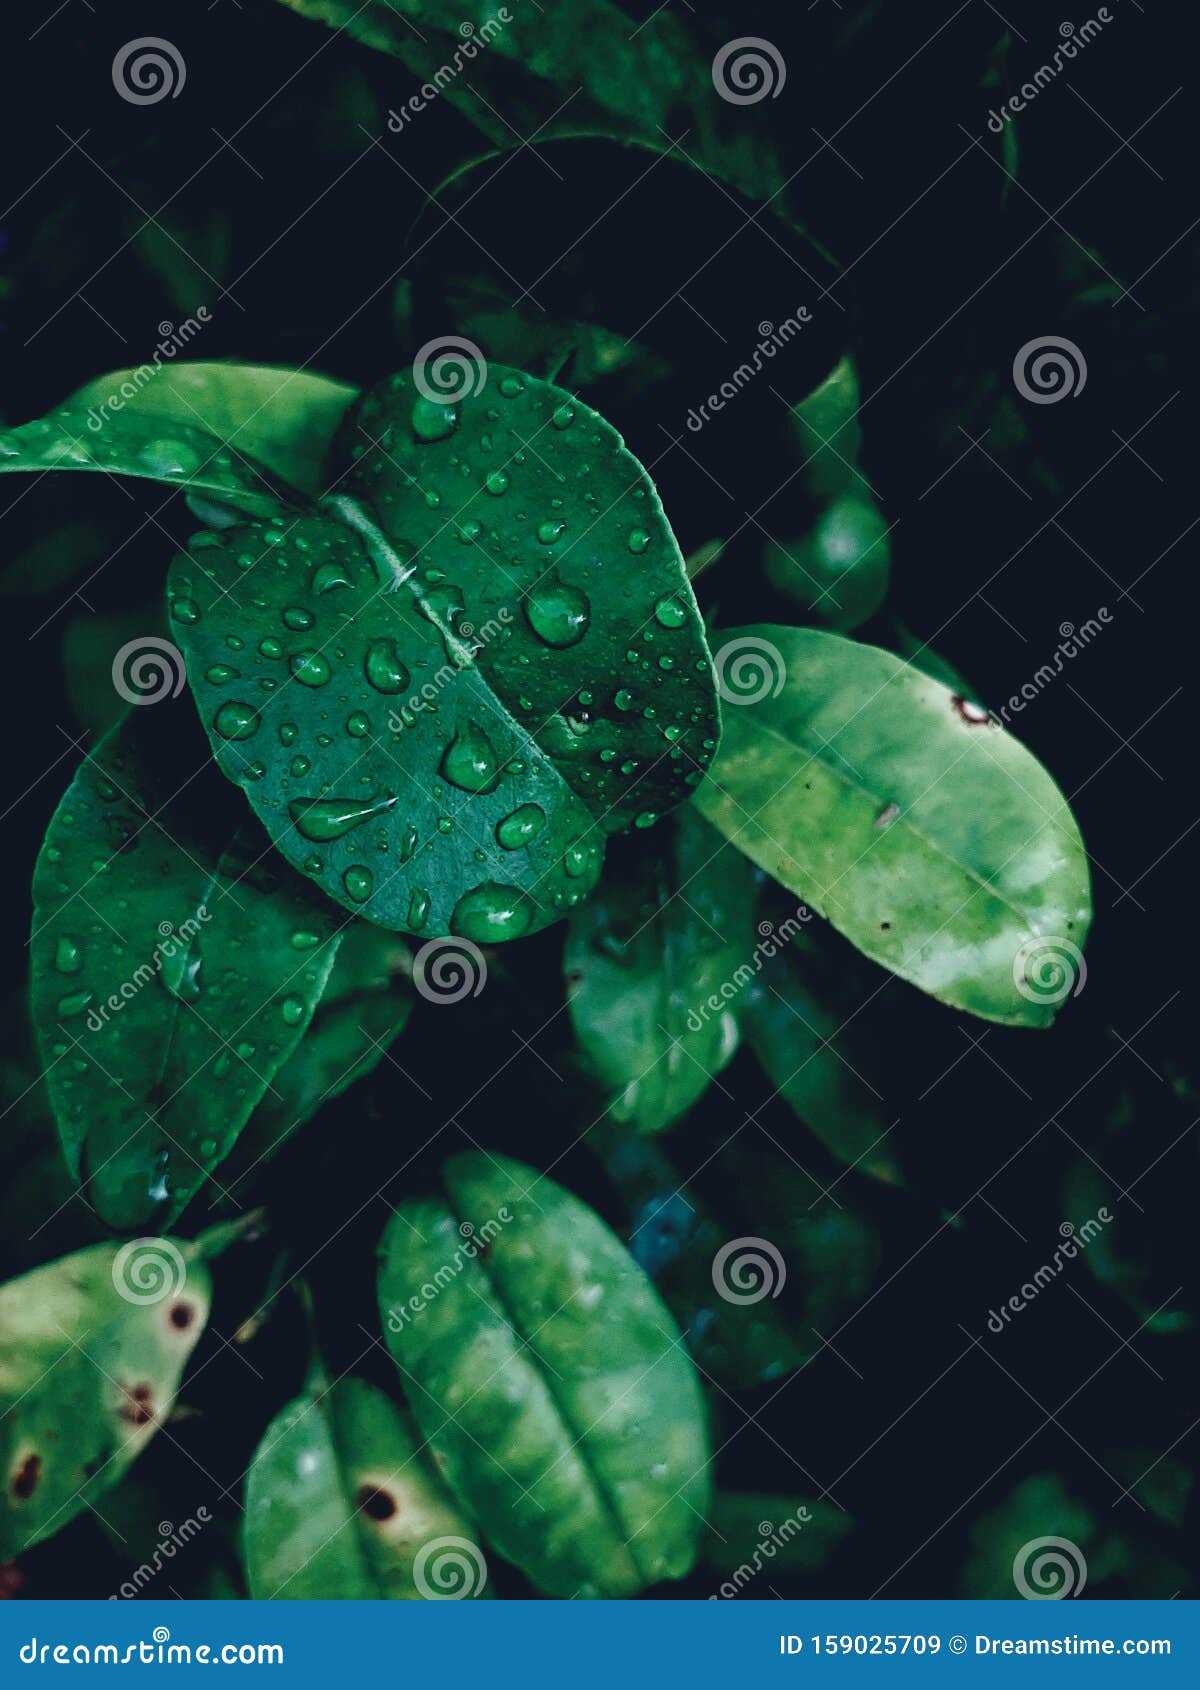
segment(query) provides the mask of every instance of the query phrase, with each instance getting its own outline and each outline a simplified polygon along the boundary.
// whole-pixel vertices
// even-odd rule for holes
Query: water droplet
[[[534,633],[545,643],[556,648],[565,648],[580,642],[590,623],[590,603],[581,590],[553,577],[533,587],[525,603],[525,614]]]
[[[627,539],[628,549],[638,556],[646,551],[650,543],[651,536],[644,528],[636,527],[629,532]]]
[[[393,695],[402,692],[410,683],[410,672],[399,659],[395,641],[389,638],[381,638],[371,642],[366,655],[364,669],[367,680],[375,689],[385,694]]]
[[[268,659],[277,659],[283,656],[284,648],[281,640],[274,636],[265,636],[258,645],[259,654]]]
[[[353,865],[343,874],[343,884],[349,897],[359,903],[365,902],[371,895],[373,887],[373,876],[369,868],[361,865]]]
[[[308,930],[301,929],[294,932],[291,936],[291,944],[294,949],[301,951],[307,951],[315,948],[321,943],[319,934]]]
[[[461,896],[451,917],[451,931],[459,936],[482,942],[496,942],[517,937],[525,932],[531,924],[533,913],[529,900],[517,887],[491,882],[486,882]]]
[[[524,384],[518,377],[511,375],[503,378],[499,384],[499,391],[505,397],[509,398],[518,396],[524,389]]]
[[[402,836],[399,853],[400,862],[405,863],[412,859],[419,837],[417,828],[411,824],[406,827]]]
[[[257,732],[260,725],[260,717],[258,711],[248,703],[230,700],[221,705],[214,720],[215,731],[223,738],[236,741],[249,739]]]
[[[222,664],[214,664],[206,672],[206,680],[213,685],[222,685],[240,677],[240,671],[230,665]]]
[[[58,939],[55,955],[55,966],[58,971],[65,974],[74,974],[79,972],[82,966],[82,954],[79,942],[72,935],[64,934]]]
[[[297,829],[306,839],[317,843],[328,842],[340,838],[360,824],[389,810],[396,801],[394,797],[384,797],[363,801],[348,799],[317,799],[296,801],[289,805],[289,814]]]
[[[332,671],[330,664],[322,653],[310,651],[296,654],[290,659],[289,665],[292,676],[301,684],[311,687],[317,687],[327,684],[331,677]]]
[[[320,595],[339,588],[349,588],[352,584],[345,567],[339,563],[327,562],[317,567],[312,578],[312,587],[315,594]]]
[[[530,803],[521,806],[500,820],[496,827],[496,836],[499,843],[505,849],[514,850],[525,846],[541,831],[546,819],[544,811],[536,804]]]
[[[537,532],[537,537],[540,543],[548,546],[553,544],[561,537],[567,525],[561,521],[548,520],[539,525]]]
[[[433,399],[418,397],[413,404],[411,414],[411,424],[413,432],[417,439],[427,443],[446,438],[457,428],[459,417],[458,407],[453,404],[442,403]]]
[[[282,746],[289,747],[294,743],[298,735],[298,726],[293,723],[284,723],[279,726],[278,735]]]
[[[305,631],[311,628],[315,621],[314,614],[305,608],[297,606],[289,606],[282,611],[282,621],[287,628],[294,631]]]
[[[552,422],[554,427],[559,430],[564,430],[571,426],[575,416],[573,408],[568,405],[561,405],[555,409],[552,415]]]
[[[614,704],[618,710],[627,711],[633,707],[635,702],[634,695],[627,689],[622,688],[614,695]]]
[[[587,872],[594,855],[594,847],[586,844],[580,840],[569,842],[564,853],[563,864],[567,875],[573,878],[580,878]]]
[[[348,718],[346,724],[346,731],[352,737],[364,737],[370,733],[370,722],[368,716],[363,712],[359,711],[351,714]]]
[[[684,606],[674,595],[666,595],[658,600],[655,607],[655,619],[664,628],[675,629],[685,625],[687,614]]]
[[[189,626],[199,621],[200,617],[199,608],[190,597],[176,597],[171,603],[170,609],[175,620]]]
[[[489,493],[498,496],[503,495],[509,488],[509,478],[506,472],[501,469],[490,471],[485,479],[485,485]]]
[[[89,992],[81,992],[62,997],[58,1002],[57,1007],[57,1014],[64,1018],[69,1018],[79,1014],[92,1002],[93,994]]]
[[[498,775],[499,761],[492,745],[482,728],[472,722],[467,722],[457,733],[444,754],[441,765],[441,774],[459,789],[474,793],[488,792],[495,786]]]
[[[310,770],[311,765],[310,759],[301,753],[294,757],[290,766],[291,777],[300,779]]]
[[[191,448],[176,441],[162,439],[149,442],[138,453],[139,460],[153,475],[180,476],[194,474],[200,467],[202,460],[199,453]]]
[[[430,897],[428,892],[420,888],[414,888],[411,895],[407,915],[407,926],[414,931],[419,931],[426,925],[430,908]]]
[[[285,1023],[289,1026],[296,1026],[303,1020],[306,1013],[306,1006],[303,1000],[297,996],[290,996],[284,999],[280,1007],[280,1013]]]

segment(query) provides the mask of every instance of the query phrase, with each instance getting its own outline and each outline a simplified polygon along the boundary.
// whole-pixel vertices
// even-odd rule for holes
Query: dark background
[[[1070,797],[1092,857],[1096,912],[1085,988],[1048,1034],[971,1024],[894,981],[874,1000],[865,1026],[908,1184],[903,1192],[845,1178],[882,1233],[883,1261],[869,1298],[791,1380],[719,1402],[722,1485],[798,1498],[829,1492],[857,1524],[825,1568],[805,1576],[764,1575],[781,1595],[959,1595],[972,1532],[1024,1479],[1053,1474],[1087,1520],[1092,1594],[1187,1594],[1197,1515],[1182,1472],[1194,1447],[1196,774],[1193,582],[1200,508],[1194,459],[1197,267],[1193,64],[1165,7],[1112,0],[1113,21],[1020,120],[1015,182],[986,114],[1054,51],[1061,19],[1042,5],[761,5],[692,10],[672,3],[707,55],[734,34],[770,38],[788,62],[786,94],[745,114],[770,130],[791,173],[787,207],[848,272],[835,282],[802,240],[797,264],[746,224],[733,199],[673,162],[632,190],[621,214],[547,282],[551,305],[630,330],[668,299],[647,337],[669,371],[647,396],[614,386],[610,413],[655,475],[684,549],[738,529],[738,539],[699,585],[703,605],[725,623],[789,616],[758,574],[764,533],[804,519],[783,493],[769,403],[759,395],[705,434],[702,471],[668,446],[717,375],[739,362],[768,321],[808,301],[815,324],[804,358],[852,345],[863,375],[864,462],[894,531],[892,597],[868,636],[887,644],[898,617],[961,670],[980,699],[997,708],[1103,605],[1112,621],[1014,725]],[[0,420],[37,416],[92,376],[148,356],[164,323],[210,308],[196,356],[301,364],[365,384],[405,362],[425,333],[457,329],[443,290],[472,244],[424,195],[483,145],[468,122],[443,101],[394,138],[385,118],[416,86],[403,66],[263,0],[179,0],[170,8],[38,1],[0,23]],[[388,1207],[447,1151],[478,1141],[548,1166],[597,1112],[572,1055],[558,969],[561,929],[503,953],[500,986],[454,1016],[421,1004],[393,1062],[316,1124],[277,1171],[285,1240],[297,1267],[367,1203],[311,1270],[323,1333],[337,1363],[385,1371],[368,1335],[373,1244]],[[6,962],[14,1065],[19,1064],[29,876],[44,826],[81,753],[111,717],[107,664],[129,633],[153,630],[168,550],[193,524],[165,489],[81,475],[0,482]],[[236,1481],[267,1420],[300,1379],[300,1325],[286,1306],[247,1353],[213,1363],[177,1436],[200,1465],[155,1447],[136,1471],[159,1472],[177,1518]],[[629,179],[629,159],[600,148],[552,178],[528,152],[463,215],[528,287],[589,207],[606,208]],[[741,1143],[768,1158],[780,1140],[825,1184],[839,1172],[743,1053],[670,1143],[685,1176],[746,1116]],[[1082,1167],[1116,1217],[1103,1263],[1080,1262],[997,1337],[986,1316],[1052,1253],[1070,1205],[1067,1182]],[[26,1595],[107,1594],[122,1562],[82,1520],[27,1559]],[[115,98],[108,65],[122,41],[166,32],[188,63],[184,95],[144,110]],[[1068,335],[1086,353],[1088,384],[1076,399],[1034,408],[1013,393],[1016,348],[1044,334]],[[554,1171],[619,1223],[620,1203],[595,1158],[578,1144]],[[725,259],[681,308],[673,294],[709,248],[740,227]],[[213,1318],[226,1335],[254,1302],[244,1285]],[[1051,1506],[1016,1541],[1062,1530]],[[705,1596],[717,1580],[700,1572],[679,1593]]]

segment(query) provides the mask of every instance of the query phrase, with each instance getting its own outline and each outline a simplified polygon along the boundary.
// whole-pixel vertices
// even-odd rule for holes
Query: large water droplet
[[[292,676],[302,684],[314,688],[328,683],[332,673],[331,665],[322,653],[312,651],[295,654],[290,660],[289,666]]]
[[[226,740],[247,740],[257,732],[260,725],[260,717],[258,711],[248,703],[230,700],[222,704],[216,715],[214,722],[215,731]]]
[[[460,789],[474,793],[483,793],[493,789],[498,776],[499,760],[492,745],[483,729],[473,722],[467,722],[457,733],[444,754],[441,765],[441,772],[445,778]]]
[[[388,638],[381,638],[372,642],[367,651],[364,667],[366,678],[375,689],[385,694],[393,695],[404,691],[410,683],[410,673],[398,656],[395,640]]]
[[[530,803],[522,806],[500,820],[496,828],[496,836],[499,843],[505,849],[513,850],[526,846],[541,830],[546,820],[545,813],[538,805]]]
[[[678,628],[684,625],[687,613],[682,603],[672,595],[666,595],[658,600],[655,607],[655,618],[662,627],[672,629]]]
[[[356,902],[365,902],[371,895],[373,887],[373,877],[369,868],[361,865],[353,865],[343,874],[343,884],[348,895]]]
[[[69,934],[64,934],[58,939],[55,955],[55,966],[58,971],[65,974],[74,974],[79,972],[82,966],[82,953],[79,941]]]
[[[516,887],[493,882],[486,882],[461,896],[451,917],[451,931],[459,936],[481,942],[497,942],[517,937],[525,932],[531,924],[533,912],[529,899]]]
[[[554,577],[533,587],[525,603],[525,613],[533,632],[545,643],[556,648],[569,647],[581,641],[590,621],[590,606],[586,595],[579,589]]]
[[[390,796],[365,801],[348,799],[317,799],[296,801],[289,805],[289,814],[297,829],[305,838],[315,843],[328,842],[341,837],[362,823],[390,809],[397,800]]]
[[[456,405],[422,397],[418,397],[413,404],[411,415],[411,423],[414,434],[418,440],[428,443],[448,437],[458,427],[459,413]]]
[[[646,551],[650,543],[651,536],[646,530],[640,527],[634,527],[627,536],[627,542],[629,550],[636,555],[640,555]]]
[[[426,925],[430,908],[430,897],[428,892],[421,888],[413,888],[407,914],[407,924],[410,930],[419,931]]]

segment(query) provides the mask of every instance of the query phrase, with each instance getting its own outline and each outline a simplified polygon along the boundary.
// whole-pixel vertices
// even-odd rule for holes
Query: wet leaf
[[[96,421],[97,412],[80,409],[61,410],[14,428],[0,431],[0,473],[73,470],[143,478],[206,495],[245,512],[266,517],[295,507],[301,497],[244,453],[231,450],[220,439],[198,427],[171,418],[131,411],[109,414]]]
[[[490,1155],[472,1153],[451,1159],[443,1168],[443,1195],[403,1203],[382,1240],[379,1294],[385,1334],[419,1425],[447,1484],[493,1545],[550,1596],[624,1596],[690,1570],[708,1493],[708,1443],[701,1396],[681,1339],[659,1297],[613,1234],[585,1204],[529,1167]]]
[[[357,389],[308,369],[198,361],[114,370],[92,380],[70,397],[63,408],[103,418],[106,431],[109,413],[103,408],[117,398],[122,417],[164,418],[207,433],[224,442],[237,462],[247,456],[301,492],[315,496],[327,490],[325,474],[330,444]]]
[[[348,1378],[327,1386],[315,1381],[270,1423],[247,1473],[243,1547],[251,1599],[436,1599],[450,1595],[477,1596],[486,1591],[486,1564],[468,1525],[430,1470],[405,1415],[382,1391],[361,1379]]]
[[[646,1133],[663,1130],[692,1106],[734,1054],[738,1044],[737,1006],[759,963],[759,935],[754,923],[754,885],[750,865],[690,808],[680,809],[665,840],[667,856],[644,850],[610,867],[596,895],[572,914],[564,956],[571,1019],[580,1043],[602,1084],[613,1094],[612,1115]]]
[[[0,1559],[19,1553],[63,1527],[99,1493],[116,1483],[170,1413],[186,1362],[209,1316],[210,1281],[201,1246],[164,1238],[91,1246],[0,1286],[0,1459],[4,1485],[0,1511]]]
[[[250,1179],[324,1106],[377,1066],[406,1024],[414,1004],[408,948],[391,935],[364,922],[351,922],[343,933],[326,987],[303,1039],[277,1072],[221,1171],[221,1188],[237,1196],[243,1181]]]
[[[717,828],[873,959],[951,1006],[1009,1025],[1045,1026],[1081,981],[1082,951],[1091,916],[1088,868],[1078,828],[1062,795],[1042,766],[980,708],[886,652],[816,631],[765,625],[728,631],[716,657],[730,687],[747,681],[747,656],[756,669],[745,703],[727,708],[720,761],[696,796],[697,807]]]
[[[168,1224],[217,1166],[305,1029],[325,984],[336,947],[334,912],[276,860],[253,823],[228,814],[224,785],[204,767],[203,748],[187,705],[158,704],[132,713],[81,766],[50,823],[35,872],[31,976],[32,1013],[67,1162],[107,1224],[124,1229]]]
[[[345,907],[391,929],[488,941],[517,937],[554,921],[595,886],[605,833],[648,824],[687,795],[716,744],[716,703],[704,634],[679,553],[649,480],[602,420],[560,389],[492,366],[482,392],[451,406],[421,397],[407,373],[368,396],[352,417],[346,440],[374,442],[342,485],[364,499],[337,497],[328,517],[201,535],[173,566],[169,586],[174,630],[221,768],[245,793],[282,853]]]

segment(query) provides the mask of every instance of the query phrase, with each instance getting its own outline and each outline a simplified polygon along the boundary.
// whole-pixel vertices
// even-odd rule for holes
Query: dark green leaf
[[[749,1596],[766,1597],[770,1592],[753,1588],[750,1581],[759,1573],[774,1568],[780,1571],[815,1571],[824,1565],[852,1528],[853,1522],[845,1511],[831,1503],[788,1496],[718,1491],[714,1498],[703,1552],[706,1564],[731,1576],[732,1590],[721,1589],[720,1595],[735,1594],[749,1587]]]
[[[214,362],[189,362],[111,371],[91,381],[70,397],[63,409],[106,417],[105,404],[115,397],[121,402],[121,416],[160,417],[210,434],[227,445],[237,461],[246,454],[298,491],[314,496],[326,490],[325,473],[331,442],[357,389],[307,369]]]
[[[734,1054],[738,1044],[737,1003],[754,972],[758,953],[752,872],[745,858],[687,807],[678,812],[666,841],[667,858],[644,850],[611,867],[595,896],[572,913],[564,957],[570,1012],[577,1037],[603,1085],[613,1094],[612,1115],[646,1133],[662,1130],[687,1111]]]
[[[686,795],[711,757],[718,725],[709,656],[681,558],[650,481],[600,417],[559,389],[493,365],[483,389],[454,406],[422,398],[408,373],[370,394],[354,414],[347,440],[367,443],[347,484],[369,508],[343,497],[332,502],[341,516],[200,535],[171,571],[172,612],[194,690],[224,773],[240,784],[282,853],[349,909],[389,928],[487,941],[519,936],[555,920],[596,884],[604,833],[651,822]]]
[[[253,1599],[430,1599],[484,1595],[488,1569],[470,1528],[426,1466],[406,1417],[382,1390],[354,1377],[327,1386],[316,1381],[270,1423],[247,1474],[243,1545],[250,1594]]]
[[[116,1483],[171,1411],[184,1366],[208,1318],[211,1289],[202,1246],[153,1237],[121,1245],[100,1244],[67,1256],[0,1286],[0,1551],[0,1559],[10,1558],[63,1527],[103,1490]]]
[[[254,516],[269,516],[296,506],[300,498],[242,451],[231,449],[210,433],[174,418],[139,412],[118,412],[104,415],[83,408],[59,411],[15,428],[0,431],[0,473],[78,470],[147,479],[204,494]]]
[[[689,1571],[708,1496],[708,1444],[701,1394],[678,1332],[653,1288],[612,1233],[587,1206],[533,1169],[495,1156],[474,1153],[450,1159],[443,1170],[444,1196],[402,1204],[383,1241],[379,1292],[385,1332],[416,1418],[449,1487],[501,1554],[521,1567],[539,1589],[556,1596],[623,1596]]]
[[[67,1161],[108,1224],[128,1230],[177,1215],[226,1153],[304,1031],[327,979],[336,946],[334,911],[277,861],[249,819],[226,820],[225,786],[204,766],[203,748],[186,705],[159,704],[132,713],[82,765],[53,817],[35,872],[31,978],[33,1016]]]
[[[716,827],[873,959],[950,1005],[1005,1024],[1043,1026],[1082,979],[1082,953],[1091,915],[1087,860],[1077,826],[1062,795],[1042,766],[982,710],[888,653],[820,632],[764,624],[727,632],[716,656],[727,699],[744,698],[727,709],[720,761],[697,795],[697,807]]]

